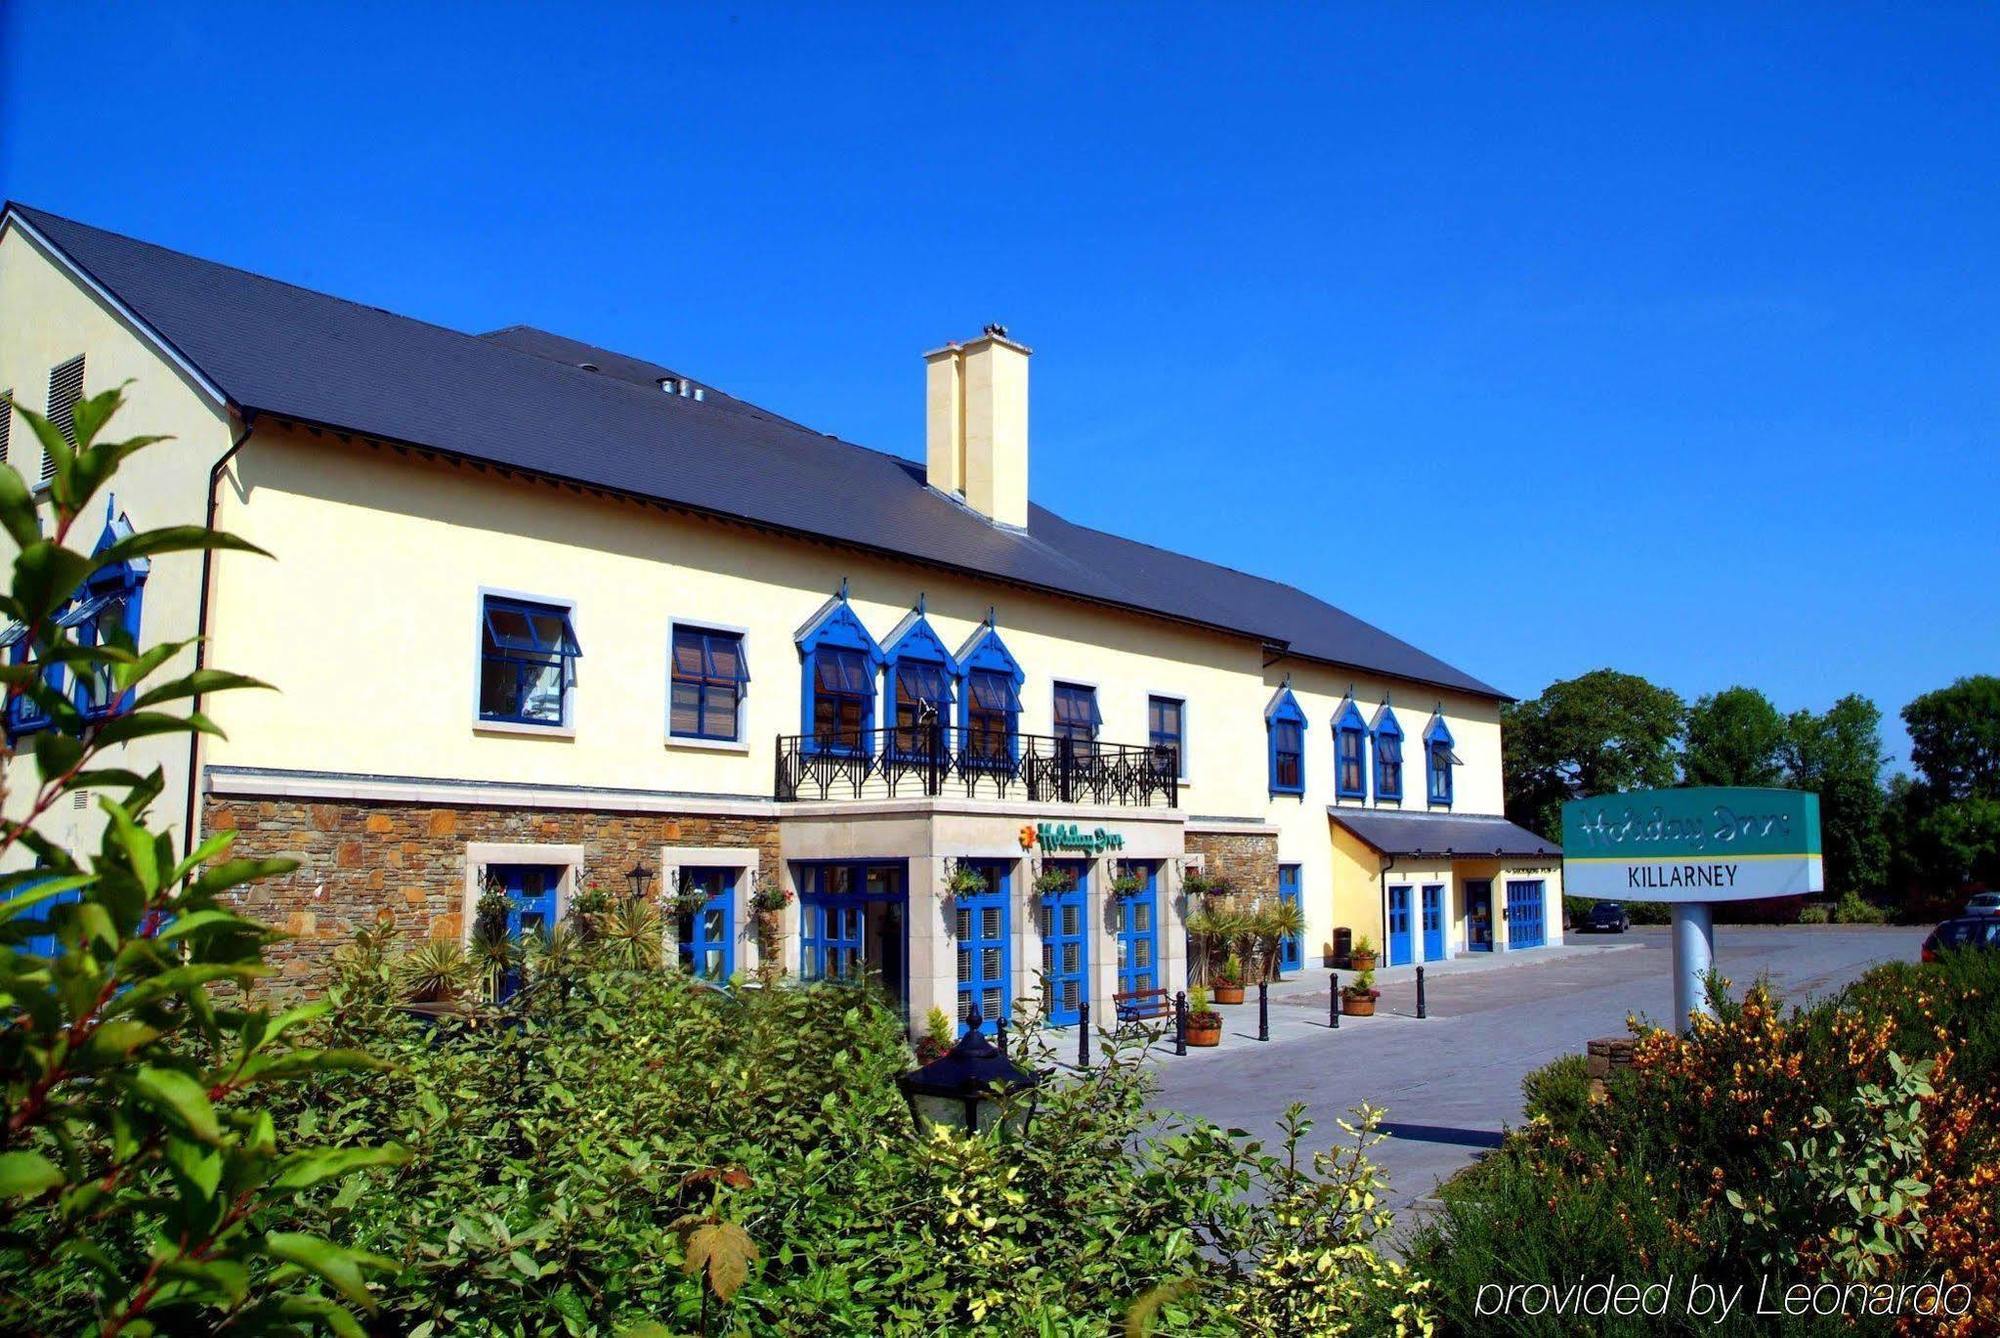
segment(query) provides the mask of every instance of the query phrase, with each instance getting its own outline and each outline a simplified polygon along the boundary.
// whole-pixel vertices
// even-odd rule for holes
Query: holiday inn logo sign
[[[1033,829],[1034,842],[1045,853],[1065,851],[1091,855],[1124,849],[1124,837],[1100,827],[1087,832],[1075,824],[1039,823]]]
[[[1693,787],[1680,789],[1632,792],[1568,802],[1563,806],[1564,890],[1570,894],[1607,899],[1707,902],[1802,894],[1824,890],[1817,795],[1800,791],[1741,787]]]

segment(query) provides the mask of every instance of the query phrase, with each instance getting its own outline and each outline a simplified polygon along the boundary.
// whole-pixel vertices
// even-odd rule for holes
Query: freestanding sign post
[[[1803,791],[1742,787],[1693,787],[1630,792],[1568,802],[1563,806],[1564,892],[1591,899],[1664,901],[1672,906],[1676,1025],[1686,1030],[1694,1012],[1712,1016],[1703,979],[1713,966],[1713,903],[1820,892],[1824,887],[1817,795]]]

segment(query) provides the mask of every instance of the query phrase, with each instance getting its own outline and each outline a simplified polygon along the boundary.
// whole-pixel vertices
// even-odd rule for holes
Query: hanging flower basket
[[[1066,869],[1047,869],[1036,876],[1033,886],[1036,893],[1043,895],[1060,895],[1074,890],[1078,881],[1074,872]]]
[[[1119,870],[1109,882],[1109,891],[1114,897],[1125,899],[1137,896],[1146,890],[1149,880],[1137,873],[1120,866]]]
[[[954,899],[978,896],[990,890],[989,880],[981,871],[968,864],[954,861],[950,866],[943,887],[944,896]]]

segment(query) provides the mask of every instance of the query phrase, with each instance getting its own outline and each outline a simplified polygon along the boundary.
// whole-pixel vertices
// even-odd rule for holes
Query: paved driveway
[[[1275,1141],[1277,1117],[1291,1100],[1304,1101],[1319,1124],[1314,1134],[1321,1147],[1339,1133],[1333,1120],[1364,1101],[1385,1108],[1390,1138],[1376,1148],[1377,1161],[1390,1173],[1392,1206],[1403,1208],[1495,1144],[1502,1127],[1521,1120],[1520,1078],[1564,1053],[1580,1052],[1589,1038],[1624,1033],[1628,1013],[1663,1021],[1671,1015],[1670,943],[1664,928],[1638,928],[1624,936],[1578,937],[1558,948],[1443,965],[1427,973],[1428,1019],[1414,1017],[1414,984],[1409,970],[1377,973],[1383,993],[1375,1019],[1345,1019],[1338,1031],[1327,1029],[1327,973],[1311,970],[1273,989],[1271,1042],[1256,1041],[1256,1002],[1229,1009],[1220,1048],[1159,1059],[1159,1108],[1191,1112]],[[1797,1001],[1833,992],[1881,960],[1916,959],[1925,930],[1852,926],[1770,928],[1721,926],[1716,929],[1717,964],[1738,990],[1767,972],[1784,998]]]

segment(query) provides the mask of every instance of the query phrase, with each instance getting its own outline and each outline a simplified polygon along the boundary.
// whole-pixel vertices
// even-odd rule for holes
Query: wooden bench
[[[1121,1025],[1154,1019],[1167,1018],[1172,1015],[1172,1004],[1167,991],[1163,987],[1154,989],[1114,993],[1112,997],[1116,1020]]]

